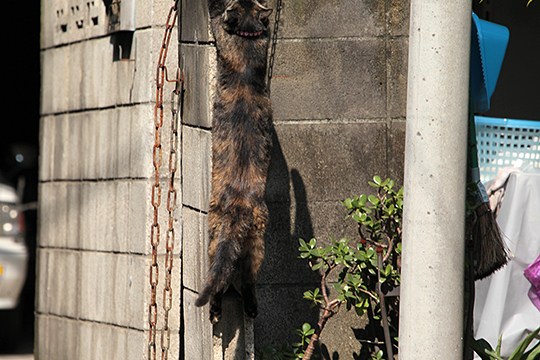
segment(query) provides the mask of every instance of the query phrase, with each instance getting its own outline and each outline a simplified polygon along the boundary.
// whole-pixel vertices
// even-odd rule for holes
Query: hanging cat
[[[266,83],[267,55],[270,36],[269,31],[269,17],[272,11],[263,0],[208,0],[212,31],[216,42],[218,72],[216,96],[214,101],[211,195],[208,218],[210,243],[208,249],[210,266],[206,283],[196,302],[196,306],[203,306],[210,301],[210,321],[215,324],[220,320],[222,311],[221,303],[222,297],[236,273],[240,274],[242,295],[245,313],[251,317],[257,316],[257,303],[255,291],[255,282],[264,257],[264,236],[268,215],[268,211],[264,199],[267,175],[270,159],[272,110]]]

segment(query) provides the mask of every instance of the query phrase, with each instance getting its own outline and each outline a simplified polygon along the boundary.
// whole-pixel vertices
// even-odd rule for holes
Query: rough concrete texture
[[[80,0],[58,0],[42,3],[42,77],[38,278],[36,358],[45,359],[143,359],[147,357],[151,207],[150,203],[153,178],[152,149],[154,138],[155,65],[164,30],[163,26],[172,0],[138,0],[134,38],[107,34],[108,21],[104,2],[84,2]],[[322,241],[356,234],[355,224],[346,219],[341,199],[370,190],[366,183],[374,175],[391,176],[399,182],[402,178],[408,34],[408,2],[397,0],[284,0],[272,85],[274,116],[274,145],[267,189],[270,218],[267,235],[266,256],[258,287],[260,312],[253,325],[256,348],[297,340],[293,331],[306,321],[314,325],[319,314],[302,299],[303,292],[318,285],[320,277],[298,258],[298,239],[316,237]],[[215,332],[207,318],[207,307],[197,308],[193,305],[206,273],[207,217],[211,170],[211,124],[215,77],[215,47],[209,30],[206,1],[181,0],[180,43],[170,46],[168,65],[171,70],[179,64],[186,76],[181,133],[181,173],[178,177],[180,207],[175,218],[176,243],[174,260],[171,358],[214,360],[216,343],[224,360],[234,357],[235,345],[249,341],[238,301],[233,301],[234,319],[228,331]],[[330,322],[322,338],[329,354],[346,360],[359,345],[350,330],[363,324],[355,315],[342,313]],[[162,133],[164,164],[162,173],[164,186],[170,127],[166,121]],[[160,287],[164,280],[164,243],[159,247]],[[162,192],[161,215],[166,211],[166,189]],[[161,319],[162,290],[157,293]],[[166,218],[159,219],[165,236]]]
[[[294,330],[306,322],[315,325],[318,315],[302,298],[303,292],[319,285],[320,277],[309,269],[305,261],[298,259],[298,239],[316,237],[324,243],[343,236],[354,237],[357,226],[350,220],[345,220],[346,213],[340,201],[347,197],[370,191],[367,183],[374,175],[391,176],[400,183],[402,178],[407,56],[408,4],[396,0],[376,1],[345,0],[341,1],[285,1],[281,19],[272,86],[272,98],[274,113],[274,146],[267,187],[267,196],[270,218],[266,239],[266,259],[259,278],[260,313],[255,322],[255,344],[257,348],[295,340]],[[204,66],[213,66],[213,44],[205,11],[206,1],[194,2],[182,1],[184,12],[180,49],[180,59],[186,73],[188,94],[184,98],[184,123],[189,124],[184,131],[184,179],[185,229],[184,249],[189,249],[191,259],[185,263],[185,285],[195,290],[201,285],[196,275],[187,276],[187,269],[200,271],[204,252],[185,242],[196,238],[199,245],[207,243],[201,231],[207,207],[207,172],[210,167],[206,132],[210,126],[214,74]],[[330,324],[322,338],[327,355],[350,359],[359,346],[352,329],[364,325],[354,314],[340,313]],[[222,344],[219,336],[213,341]]]
[[[108,34],[108,18],[104,2],[74,0],[42,2],[42,25],[41,48],[42,70],[39,196],[39,230],[37,262],[36,337],[36,359],[146,359],[148,354],[151,251],[150,240],[150,226],[152,219],[151,193],[153,180],[154,111],[156,63],[163,36],[163,25],[172,2],[163,0],[137,2],[135,34]],[[165,241],[167,225],[167,193],[165,177],[163,177],[160,210],[161,242],[158,248],[158,288],[156,295],[158,314],[158,329],[164,326]],[[181,287],[173,285],[169,325],[171,335],[169,356],[178,357],[180,350]],[[171,283],[180,285],[181,267],[181,214],[177,211],[173,219],[176,237]],[[171,85],[167,84],[165,121],[162,132],[163,165],[161,176],[165,175],[168,162],[170,125],[168,116]],[[178,63],[176,42],[172,40],[167,65],[175,70]],[[157,333],[159,352],[161,333]],[[179,188],[178,201],[182,201]]]

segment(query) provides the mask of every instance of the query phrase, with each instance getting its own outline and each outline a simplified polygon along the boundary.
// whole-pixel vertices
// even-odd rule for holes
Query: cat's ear
[[[261,22],[265,22],[265,23],[269,21],[269,18],[273,11],[273,9],[268,8],[264,8],[259,11],[259,19]]]

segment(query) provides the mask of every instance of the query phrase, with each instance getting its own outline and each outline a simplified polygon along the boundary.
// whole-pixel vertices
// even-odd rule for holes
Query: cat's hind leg
[[[254,220],[252,228],[247,237],[245,245],[246,247],[245,255],[242,262],[242,295],[244,306],[244,310],[247,315],[252,318],[256,317],[258,313],[258,307],[255,286],[258,273],[264,258],[264,234],[268,217],[266,205],[261,204],[254,209]]]

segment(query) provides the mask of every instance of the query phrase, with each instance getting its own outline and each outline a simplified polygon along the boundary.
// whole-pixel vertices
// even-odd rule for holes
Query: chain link
[[[153,209],[153,219],[150,231],[151,263],[149,271],[151,294],[149,308],[149,329],[148,358],[152,360],[157,359],[157,350],[156,337],[158,330],[158,316],[157,291],[159,280],[158,249],[161,238],[161,230],[159,220],[159,209],[161,205],[162,193],[160,178],[160,170],[163,160],[162,135],[161,133],[164,119],[164,90],[166,82],[175,82],[175,87],[171,94],[171,125],[169,143],[167,204],[168,216],[165,249],[165,282],[163,290],[163,325],[161,331],[161,360],[167,360],[170,344],[169,313],[173,305],[172,277],[174,254],[175,235],[174,222],[174,214],[177,207],[177,191],[175,187],[175,179],[177,168],[178,158],[177,154],[179,141],[178,121],[179,116],[178,107],[179,99],[182,89],[183,79],[178,68],[175,79],[169,80],[167,71],[166,62],[171,38],[178,14],[178,0],[174,4],[170,9],[167,18],[163,40],[160,48],[156,74],[156,101],[154,111],[154,143],[152,153],[153,157],[154,181],[152,186],[151,201]]]
[[[276,12],[275,16],[274,25],[271,42],[270,51],[269,61],[267,73],[267,89],[270,94],[271,88],[271,82],[273,74],[273,69],[275,60],[275,56],[278,34],[280,24],[280,20],[283,4],[283,0],[277,0]]]

